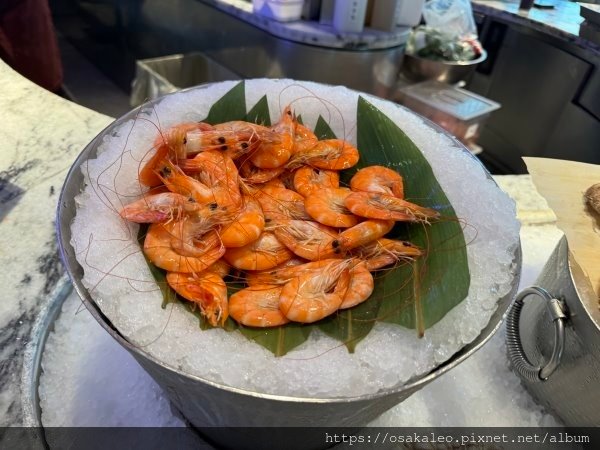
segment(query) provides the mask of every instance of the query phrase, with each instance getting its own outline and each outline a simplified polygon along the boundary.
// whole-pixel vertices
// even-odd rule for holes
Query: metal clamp
[[[507,315],[506,324],[506,343],[508,350],[508,355],[514,369],[522,377],[530,381],[545,381],[556,369],[560,363],[564,349],[565,337],[564,321],[567,317],[564,311],[563,302],[553,297],[543,288],[536,286],[532,286],[519,293]],[[550,314],[555,325],[555,339],[552,354],[547,364],[542,367],[531,364],[524,352],[520,338],[520,330],[519,321],[525,298],[530,295],[536,295],[545,300]]]

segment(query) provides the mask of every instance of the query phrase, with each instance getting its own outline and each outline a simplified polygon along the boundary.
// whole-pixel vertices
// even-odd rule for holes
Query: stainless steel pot
[[[569,255],[567,239],[563,236],[534,286],[521,292],[510,309],[506,323],[507,330],[506,337],[509,356],[513,368],[521,377],[524,385],[539,402],[556,413],[567,426],[600,426],[600,310],[596,296],[581,269]]]
[[[451,84],[455,84],[461,81],[466,81],[475,69],[476,66],[487,58],[487,53],[484,49],[481,55],[476,59],[469,61],[460,61],[456,62],[450,61],[437,61],[416,56],[409,54],[405,54],[402,63],[401,69],[403,74],[409,78],[415,81],[434,80]]]
[[[76,212],[75,196],[82,192],[83,178],[80,167],[83,162],[95,156],[103,138],[125,122],[134,118],[139,110],[135,109],[111,124],[89,143],[75,161],[68,174],[60,196],[57,214],[57,229],[60,253],[74,287],[88,309],[101,326],[122,346],[130,352],[133,356],[166,392],[172,402],[194,426],[203,428],[203,432],[222,445],[237,448],[257,448],[261,444],[247,439],[243,429],[231,429],[226,433],[213,427],[362,427],[430,382],[447,372],[470,356],[481,347],[501,325],[502,317],[517,289],[521,265],[520,245],[514,250],[514,281],[512,290],[500,300],[489,322],[476,339],[461,349],[447,361],[430,372],[391,389],[373,394],[349,398],[304,398],[265,394],[234,388],[185,373],[158,360],[140,348],[134,346],[124,338],[97,306],[82,282],[83,270],[77,261],[71,243],[71,225]],[[288,432],[272,428],[264,435],[270,448],[317,448],[325,446],[322,433],[311,436],[308,431],[301,441],[290,441]],[[447,133],[432,123],[427,122],[440,133]],[[471,155],[456,139],[456,146]]]

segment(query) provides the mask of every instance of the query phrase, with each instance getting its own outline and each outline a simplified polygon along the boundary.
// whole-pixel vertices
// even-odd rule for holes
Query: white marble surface
[[[3,288],[0,309],[0,426],[23,424],[23,399],[28,395],[20,390],[24,354],[34,322],[48,302],[52,292],[64,279],[64,273],[57,254],[54,218],[58,195],[68,169],[79,152],[97,133],[110,123],[112,119],[64,100],[38,87],[17,74],[0,61],[0,196],[0,262],[4,270],[0,272],[0,284]],[[518,201],[520,214],[547,214],[545,203],[532,190],[527,177],[497,177],[500,184]]]
[[[54,218],[58,195],[69,167],[76,156],[97,133],[112,121],[112,119],[65,100],[33,84],[16,73],[0,60],[0,264],[3,269],[0,273],[1,298],[0,305],[0,426],[21,425],[23,408],[19,386],[24,352],[35,318],[64,273],[57,254]]]

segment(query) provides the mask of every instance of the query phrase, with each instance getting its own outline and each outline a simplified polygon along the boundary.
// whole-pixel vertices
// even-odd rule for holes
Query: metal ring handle
[[[508,350],[508,355],[514,369],[520,376],[532,382],[545,381],[553,373],[560,363],[564,349],[565,337],[564,321],[567,317],[564,311],[563,303],[559,300],[553,297],[543,288],[536,286],[532,286],[519,293],[509,311],[507,315],[506,324],[506,343]],[[536,366],[530,363],[524,352],[520,338],[520,330],[519,321],[525,298],[530,295],[536,295],[540,297],[545,301],[555,326],[555,337],[553,351],[549,361],[544,367]]]

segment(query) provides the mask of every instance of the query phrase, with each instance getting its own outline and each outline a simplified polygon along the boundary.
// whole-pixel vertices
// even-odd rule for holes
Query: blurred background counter
[[[580,5],[564,0],[557,0],[553,9],[532,8],[529,12],[518,11],[519,2],[473,0],[472,4],[481,42],[488,53],[488,59],[479,66],[468,84],[469,90],[498,102],[503,107],[492,115],[481,132],[479,143],[484,149],[481,158],[494,173],[526,173],[521,156],[535,156],[566,159],[599,164],[600,120],[600,44],[579,36],[579,28],[583,19],[580,15]]]
[[[600,52],[600,42],[595,42],[580,35],[580,28],[585,19],[580,15],[581,8],[579,3],[565,0],[555,0],[545,1],[553,8],[546,8],[534,7],[528,11],[519,11],[520,0],[471,0],[476,19],[481,19],[486,16],[518,25],[529,27],[534,30],[572,42],[584,49]],[[588,5],[592,4],[591,0]]]
[[[331,26],[320,25],[316,22],[300,22],[281,23],[252,13],[252,3],[239,0],[176,0],[171,2],[130,0],[118,2],[110,0],[51,0],[55,23],[66,53],[73,54],[73,49],[90,61],[124,93],[129,93],[132,81],[135,77],[135,62],[143,59],[200,52],[213,65],[223,66],[240,78],[283,77],[342,85],[384,96],[394,83],[409,33],[409,27],[399,28],[393,32],[371,31],[364,33],[336,33]],[[189,82],[193,84],[222,80],[213,78],[209,68]],[[80,91],[77,80],[73,80],[74,91]]]
[[[243,0],[122,0],[50,0],[65,69],[65,89],[67,98],[112,116],[119,116],[129,109],[133,79],[142,78],[134,88],[134,100],[141,102],[153,94],[143,83],[147,74],[140,75],[140,63],[154,69],[159,80],[181,87],[233,78],[284,77],[343,85],[399,102],[398,90],[412,82],[402,75],[405,44],[410,28],[398,25],[387,32],[367,28],[360,32],[341,32],[315,21],[279,22],[255,13],[251,2]],[[488,57],[464,80],[464,88],[500,105],[478,130],[477,143],[483,150],[478,156],[491,172],[499,174],[526,173],[521,156],[541,156],[568,159],[599,164],[600,158],[600,44],[578,35],[582,19],[578,4],[563,0],[555,0],[553,9],[532,8],[529,12],[518,11],[518,1],[473,0],[472,5],[479,36]]]

